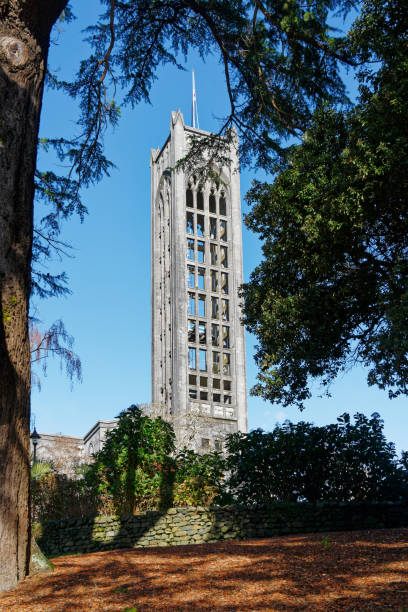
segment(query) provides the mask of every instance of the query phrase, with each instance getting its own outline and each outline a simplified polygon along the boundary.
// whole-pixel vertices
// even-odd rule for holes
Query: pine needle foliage
[[[366,0],[348,36],[349,44],[361,65],[358,73],[359,97],[354,108],[343,110],[327,102],[317,109],[299,145],[294,145],[279,165],[274,183],[255,183],[247,196],[252,209],[246,217],[246,225],[263,240],[263,259],[243,288],[245,325],[258,339],[256,358],[259,368],[258,382],[252,390],[253,394],[286,406],[294,404],[303,409],[315,383],[319,382],[326,393],[338,374],[357,364],[368,367],[367,383],[388,391],[390,398],[408,394],[408,221],[407,213],[408,141],[407,121],[408,105],[408,49],[407,45],[408,9],[404,1],[389,2]]]

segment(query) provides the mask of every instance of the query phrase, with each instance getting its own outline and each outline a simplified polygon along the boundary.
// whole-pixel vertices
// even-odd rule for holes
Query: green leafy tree
[[[172,485],[174,479],[175,463],[170,456],[174,451],[174,433],[171,425],[159,417],[154,419],[144,415],[138,406],[133,405],[119,414],[117,427],[107,432],[103,448],[95,456],[95,461],[86,476],[87,481],[94,484],[99,495],[107,495],[112,498],[115,511],[119,514],[146,510],[154,507],[164,508],[171,505]]]
[[[103,448],[94,456],[95,462],[89,467],[85,476],[86,483],[94,489],[100,508],[109,508],[109,499],[113,511],[119,514],[154,509],[163,509],[172,506],[210,505],[222,492],[224,469],[224,461],[218,453],[199,455],[192,450],[184,449],[175,454],[175,437],[172,425],[160,417],[152,418],[144,414],[138,406],[133,405],[120,413],[117,427],[107,432]]]
[[[408,218],[407,214],[408,162],[408,135],[406,118],[408,111],[408,54],[406,34],[408,26],[408,5],[402,1],[367,0],[349,35],[349,41],[362,65],[358,75],[360,90],[358,102],[350,111],[342,111],[330,104],[324,104],[315,114],[299,146],[294,146],[279,168],[274,184],[256,183],[248,194],[248,201],[253,207],[246,219],[247,225],[263,239],[263,259],[244,288],[246,326],[259,340],[256,357],[259,367],[258,383],[251,393],[284,405],[296,404],[302,409],[316,379],[326,389],[339,373],[358,363],[368,367],[368,384],[387,390],[390,398],[408,394]]]
[[[119,121],[121,105],[147,100],[159,66],[179,63],[179,58],[194,48],[204,57],[209,53],[217,53],[224,69],[226,86],[230,101],[230,112],[220,129],[231,141],[233,134],[227,129],[236,125],[242,136],[242,158],[247,160],[253,156],[266,167],[281,154],[281,143],[286,137],[303,133],[322,98],[337,104],[345,99],[344,88],[338,73],[338,63],[354,63],[353,52],[341,35],[335,36],[328,23],[330,10],[348,11],[351,0],[310,0],[306,5],[301,1],[262,0],[101,0],[104,13],[88,29],[90,51],[72,82],[60,81],[46,69],[52,27],[59,18],[69,20],[72,16],[67,0],[0,0],[0,280],[0,416],[0,463],[3,469],[0,502],[0,521],[2,525],[2,555],[0,561],[0,589],[10,588],[27,574],[29,565],[29,465],[30,353],[28,330],[28,310],[31,291],[43,296],[66,293],[66,275],[42,274],[41,259],[64,247],[60,240],[61,224],[75,213],[84,218],[86,211],[80,191],[110,173],[112,165],[103,149],[104,131]],[[53,149],[67,172],[59,176],[54,171],[37,167],[38,130],[46,74],[49,86],[58,87],[78,102],[79,112],[76,134],[70,138],[46,134],[39,142],[46,149]],[[34,229],[33,223],[34,193],[47,212]],[[221,139],[205,143],[212,147],[214,160],[226,155],[220,148]]]
[[[407,497],[408,489],[408,474],[403,456],[400,462],[397,458],[394,445],[386,441],[383,431],[383,422],[376,412],[369,418],[357,412],[354,425],[347,412],[337,419],[337,423],[319,427],[307,422],[295,424],[288,421],[268,432],[257,429],[247,434],[239,433],[230,435],[227,440],[228,457],[226,463],[229,474],[226,485],[238,503],[256,505],[269,503],[273,501],[306,501],[310,502],[329,501],[364,501],[396,500]]]

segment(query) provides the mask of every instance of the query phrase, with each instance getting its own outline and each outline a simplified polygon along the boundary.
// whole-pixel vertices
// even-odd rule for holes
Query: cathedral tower
[[[152,281],[151,288],[152,310],[152,404],[162,409],[163,416],[173,422],[179,445],[186,444],[200,451],[221,450],[225,435],[237,431],[247,432],[247,406],[244,328],[241,323],[238,290],[243,281],[242,262],[242,232],[238,159],[235,147],[231,147],[231,164],[220,171],[221,181],[200,184],[194,173],[187,174],[182,170],[173,170],[178,162],[188,151],[192,137],[209,136],[207,132],[185,125],[181,111],[171,113],[170,134],[162,148],[151,151],[151,231]]]

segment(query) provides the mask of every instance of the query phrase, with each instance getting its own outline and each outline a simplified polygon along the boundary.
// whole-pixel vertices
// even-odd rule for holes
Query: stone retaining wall
[[[175,545],[266,537],[295,533],[398,527],[408,526],[408,502],[381,502],[377,503],[277,503],[267,507],[249,508],[234,506],[219,508],[173,508],[165,512],[148,512],[142,515],[115,517],[100,516],[89,518],[74,518],[58,521],[52,521],[34,525],[34,534],[42,550],[49,556],[97,551],[120,548]]]

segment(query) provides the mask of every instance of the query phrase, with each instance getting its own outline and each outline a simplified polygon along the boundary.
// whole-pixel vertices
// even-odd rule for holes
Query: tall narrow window
[[[196,324],[194,320],[189,320],[188,323],[188,341],[191,343],[195,343],[196,341]]]
[[[224,386],[223,384],[224,391],[231,391],[231,381],[224,380]]]
[[[223,353],[223,374],[226,375],[230,376],[231,375],[230,366],[230,354],[228,353]]]
[[[224,241],[225,243],[228,239],[227,232],[227,221],[221,220],[220,223],[220,239]]]
[[[206,391],[200,391],[200,400],[206,400],[207,402],[208,398],[208,392]]]
[[[194,214],[193,212],[187,211],[186,214],[186,232],[189,234],[193,234],[194,232]]]
[[[230,301],[222,299],[222,320],[225,321],[229,321],[229,302]]]
[[[218,291],[218,272],[214,270],[211,270],[210,275],[211,273],[211,291],[216,292]]]
[[[197,194],[197,209],[200,210],[204,210],[204,200],[203,193],[202,191],[198,191]]]
[[[194,240],[189,238],[187,240],[187,259],[194,261]]]
[[[195,315],[195,295],[191,293],[189,293],[188,296],[188,314],[191,315]]]
[[[227,394],[228,395],[224,395],[224,403],[228,405],[231,405],[231,399],[232,401],[231,395]]]
[[[228,295],[229,291],[228,280],[228,274],[223,272],[221,274],[221,285],[222,293]]]
[[[218,254],[217,250],[218,248],[216,244],[210,244],[210,255],[211,265],[217,265],[218,263]]]
[[[200,387],[204,387],[207,388],[208,386],[208,378],[205,376],[200,376]]]
[[[225,268],[229,267],[228,266],[228,251],[227,247],[222,246],[220,249],[221,251],[221,265]]]
[[[229,349],[230,347],[230,340],[229,329],[231,329],[227,326],[223,326],[223,348],[225,348]]]
[[[197,399],[197,389],[191,388],[189,390],[189,398],[192,399]]]
[[[198,272],[197,279],[198,283],[197,284],[199,290],[205,290],[205,269],[203,268],[198,268]]]
[[[199,349],[199,369],[204,372],[207,371],[207,351],[203,349]]]
[[[212,366],[212,372],[215,374],[219,374],[220,372],[220,353],[215,351],[213,351],[212,355],[213,359]]]
[[[192,386],[197,386],[197,379],[196,375],[192,374],[189,374],[189,385]]]
[[[198,316],[201,317],[205,317],[205,295],[199,295],[198,298]]]
[[[199,343],[202,344],[206,344],[207,340],[206,329],[206,323],[204,322],[199,322],[198,326],[199,336]]]
[[[212,344],[215,346],[219,346],[219,325],[215,324],[212,324]]]
[[[220,199],[219,203],[220,209],[220,215],[226,216],[227,214],[227,210],[226,201],[224,193],[222,193]]]
[[[212,318],[218,318],[219,316],[219,299],[215,297],[211,297],[211,314]]]
[[[205,243],[202,241],[197,241],[197,261],[200,263],[204,263],[205,261]]]
[[[204,236],[205,231],[204,220],[204,216],[199,214],[197,216],[197,235],[202,236]]]
[[[194,348],[189,348],[189,368],[192,369],[196,369],[196,349]]]
[[[210,238],[212,239],[216,239],[217,237],[217,220],[214,218],[210,217]]]
[[[209,209],[210,213],[216,213],[216,201],[215,197],[214,192],[212,189],[209,198]]]
[[[194,287],[195,289],[195,268],[192,266],[187,266],[188,270],[188,287],[193,289]]]
[[[188,207],[192,207],[194,206],[193,197],[193,193],[191,189],[187,189],[186,192],[186,204]]]

